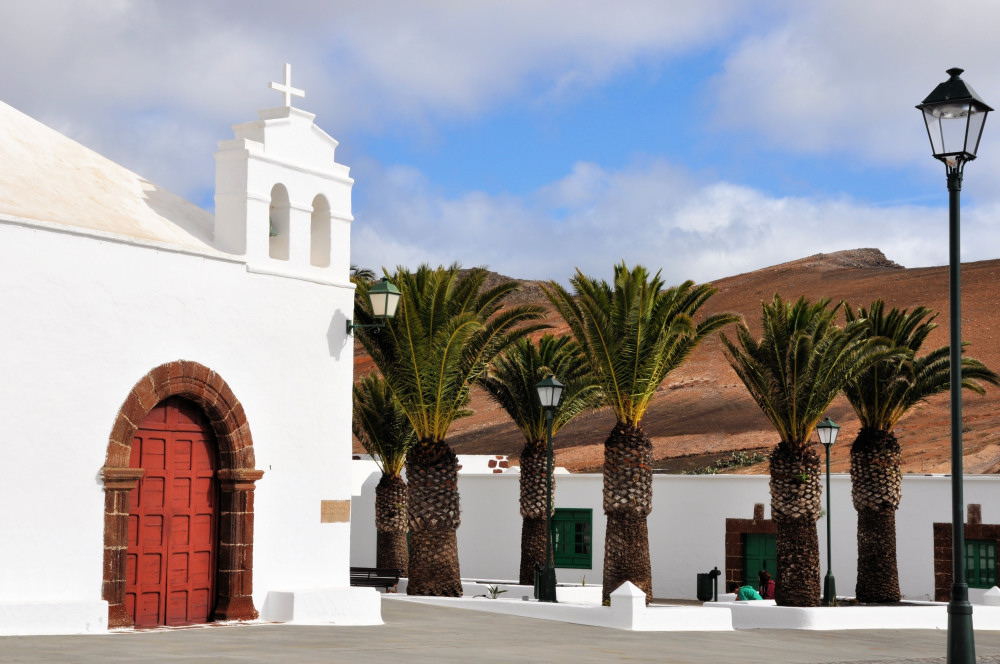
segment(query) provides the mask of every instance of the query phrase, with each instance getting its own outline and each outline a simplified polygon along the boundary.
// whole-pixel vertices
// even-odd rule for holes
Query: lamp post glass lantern
[[[827,526],[827,559],[828,567],[824,582],[824,590],[822,602],[824,606],[836,605],[836,584],[832,569],[832,549],[831,522],[832,518],[831,505],[830,460],[830,448],[836,441],[840,427],[827,417],[816,426],[818,436],[826,451],[826,485],[825,489],[827,500],[827,512],[826,516]]]
[[[385,321],[394,317],[400,299],[401,293],[395,285],[384,277],[369,289],[368,296],[372,311],[377,322],[373,324],[354,324],[352,320],[347,319],[347,334],[350,335],[355,328],[373,328],[377,329],[385,326]]]
[[[959,75],[965,71],[957,67],[947,70],[950,78],[937,86],[917,108],[922,111],[934,157],[944,162],[950,171],[956,168],[960,173],[966,163],[976,158],[987,113],[993,111]]]
[[[972,664],[975,660],[975,651],[972,618],[972,607],[969,602],[964,563],[964,513],[962,442],[961,346],[960,217],[960,191],[965,164],[976,158],[987,114],[992,110],[960,76],[962,68],[947,69],[950,78],[937,86],[917,108],[922,112],[930,141],[933,157],[945,163],[949,196],[949,279],[951,454],[952,512],[952,583],[948,614],[947,660],[949,664]]]
[[[553,538],[551,518],[552,514],[552,494],[553,464],[552,429],[553,413],[559,404],[564,386],[551,374],[536,384],[536,388],[540,403],[545,413],[547,429],[546,462],[546,501],[545,505],[546,525],[546,537],[545,558],[538,583],[538,600],[542,602],[556,602],[556,577],[553,556]]]
[[[551,374],[536,384],[536,389],[538,393],[540,402],[544,409],[554,408],[558,406],[564,386]]]

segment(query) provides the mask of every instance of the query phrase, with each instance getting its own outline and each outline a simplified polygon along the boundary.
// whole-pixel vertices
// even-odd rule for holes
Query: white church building
[[[0,634],[99,632],[114,628],[260,619],[280,621],[379,624],[379,602],[375,590],[349,588],[353,343],[344,322],[352,317],[354,289],[349,280],[352,178],[347,167],[335,162],[336,141],[314,124],[314,115],[292,107],[289,69],[286,64],[283,106],[259,112],[258,120],[234,126],[235,137],[218,145],[214,216],[0,102],[0,415]]]

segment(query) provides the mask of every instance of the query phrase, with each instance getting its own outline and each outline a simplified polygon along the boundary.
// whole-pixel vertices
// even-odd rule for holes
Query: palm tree
[[[545,415],[538,398],[536,383],[547,375],[553,374],[565,385],[561,403],[553,418],[552,431],[556,432],[578,414],[596,407],[599,403],[599,389],[592,381],[588,365],[577,344],[570,337],[547,334],[540,338],[537,345],[527,338],[521,339],[495,360],[488,374],[480,380],[480,384],[495,402],[505,410],[523,435],[525,442],[520,458],[520,510],[523,521],[521,534],[520,583],[526,585],[534,584],[535,563],[544,563],[546,538],[546,508],[551,515],[553,504],[546,505],[546,472],[547,460]]]
[[[389,389],[386,381],[373,372],[363,378],[353,387],[353,432],[382,472],[375,494],[375,523],[378,534],[376,556],[376,568],[399,568],[405,577],[408,568],[407,535],[407,487],[401,476],[407,452],[416,439],[412,426]]]
[[[482,267],[460,272],[457,265],[433,269],[425,265],[412,272],[400,267],[392,279],[402,294],[396,315],[379,334],[374,329],[362,328],[358,335],[414,429],[417,440],[407,453],[408,509],[410,544],[408,595],[462,596],[457,547],[456,530],[460,524],[457,457],[444,438],[454,419],[468,414],[470,385],[481,377],[497,355],[520,338],[544,326],[532,322],[542,317],[543,307],[532,305],[503,307],[504,300],[519,287],[513,280],[487,287],[488,272]],[[363,322],[371,316],[362,296],[357,317]]]
[[[617,422],[605,442],[603,506],[607,521],[602,598],[609,601],[610,593],[629,580],[652,598],[651,572],[646,518],[652,508],[652,443],[639,424],[659,385],[707,336],[724,325],[739,319],[733,314],[713,314],[696,325],[692,317],[716,290],[712,287],[689,282],[664,290],[659,272],[651,277],[642,265],[629,270],[623,262],[615,266],[613,284],[585,276],[578,270],[570,282],[575,290],[575,296],[554,281],[544,288],[547,296],[566,321],[583,352],[602,391],[604,404],[611,408]]]
[[[844,307],[848,323],[863,320],[865,337],[884,337],[904,353],[900,356],[888,357],[870,368],[845,386],[844,392],[861,422],[861,429],[851,448],[852,497],[858,516],[858,567],[856,594],[858,601],[865,603],[887,603],[900,601],[895,536],[895,514],[901,498],[901,449],[894,432],[895,425],[908,411],[933,396],[950,390],[950,346],[940,347],[921,357],[916,356],[927,337],[936,325],[929,309],[919,306],[911,312],[894,308],[886,313],[883,300],[875,300],[867,310],[861,306],[856,313],[849,307]],[[974,358],[962,357],[962,387],[982,395],[986,391],[978,381],[1000,385],[1000,376]]]
[[[350,278],[352,282],[365,282],[370,284],[375,281],[375,271],[369,268],[361,267],[352,263],[349,268],[350,274]]]
[[[744,322],[738,327],[736,342],[720,334],[728,361],[779,435],[779,442],[770,455],[771,513],[777,527],[777,563],[779,576],[776,587],[776,602],[784,606],[818,606],[820,597],[819,580],[819,551],[816,524],[821,512],[820,459],[808,441],[810,434],[828,406],[845,385],[889,353],[883,340],[864,338],[864,321],[854,321],[842,329],[833,323],[838,307],[828,308],[828,298],[811,305],[804,297],[792,305],[776,294],[772,304],[762,303],[762,338],[756,340]]]

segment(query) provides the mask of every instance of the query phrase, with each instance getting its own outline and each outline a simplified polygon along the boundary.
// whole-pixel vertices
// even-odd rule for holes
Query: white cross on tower
[[[284,69],[284,83],[280,84],[275,82],[270,82],[270,88],[284,94],[284,107],[291,107],[291,97],[294,96],[305,98],[305,94],[304,90],[291,87],[291,65],[285,62]]]

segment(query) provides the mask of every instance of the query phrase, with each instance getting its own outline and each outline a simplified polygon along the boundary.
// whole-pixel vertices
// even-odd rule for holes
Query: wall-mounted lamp
[[[394,317],[399,301],[401,293],[391,281],[384,277],[369,289],[368,294],[373,314],[377,322],[373,324],[354,324],[350,318],[346,322],[346,330],[348,335],[352,334],[354,329],[361,328],[381,328],[386,326],[385,321]]]

